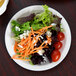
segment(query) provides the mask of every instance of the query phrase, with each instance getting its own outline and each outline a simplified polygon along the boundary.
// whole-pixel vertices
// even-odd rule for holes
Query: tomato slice
[[[61,55],[62,54],[58,51],[60,50],[54,50],[51,55],[52,61],[55,62],[59,60]]]
[[[61,42],[57,42],[54,44],[55,48],[56,49],[60,49],[61,48],[63,44]]]
[[[60,41],[64,40],[65,36],[63,32],[59,32],[57,36],[58,40]]]

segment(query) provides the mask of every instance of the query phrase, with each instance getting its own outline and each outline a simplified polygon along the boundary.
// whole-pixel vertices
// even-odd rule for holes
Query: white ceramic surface
[[[41,65],[31,65],[27,62],[19,60],[13,59],[17,64],[26,69],[34,71],[42,71],[50,69],[56,66],[62,61],[63,61],[63,60],[66,56],[69,50],[71,43],[71,34],[69,26],[67,22],[63,16],[58,12],[55,10],[51,8],[48,9],[52,12],[54,13],[52,14],[54,14],[62,18],[62,19],[61,23],[63,28],[64,28],[65,32],[64,31],[65,36],[65,40],[61,43],[63,43],[63,46],[60,51],[61,52],[61,56],[59,60],[60,61],[49,63],[48,63]],[[23,9],[16,13],[9,22],[6,29],[5,36],[5,41],[6,47],[8,52],[11,57],[15,54],[13,49],[14,45],[14,40],[12,40],[11,35],[12,37],[11,26],[11,20],[15,20],[20,17],[25,16],[27,16],[31,14],[32,13],[39,13],[43,11],[43,7],[40,5],[33,5],[35,6],[30,6]]]
[[[5,0],[3,4],[0,8],[0,15],[1,15],[6,11],[8,2],[10,0]]]

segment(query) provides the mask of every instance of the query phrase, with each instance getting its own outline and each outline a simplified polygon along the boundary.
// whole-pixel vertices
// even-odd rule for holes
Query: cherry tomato
[[[60,49],[61,48],[63,44],[61,42],[57,42],[54,44],[55,48],[56,49]]]
[[[54,50],[51,55],[52,61],[55,62],[59,60],[61,55],[62,54],[58,51],[60,50]]]
[[[57,36],[58,40],[60,41],[64,40],[65,36],[63,32],[59,32]]]

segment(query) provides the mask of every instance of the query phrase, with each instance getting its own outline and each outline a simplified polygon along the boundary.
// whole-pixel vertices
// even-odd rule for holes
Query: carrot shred
[[[24,37],[21,41],[22,43],[24,41]]]
[[[16,52],[17,47],[17,42],[15,40],[14,51],[16,54],[17,50]]]

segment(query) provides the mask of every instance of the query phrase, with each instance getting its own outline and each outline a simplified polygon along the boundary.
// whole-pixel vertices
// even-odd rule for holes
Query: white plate
[[[54,14],[62,18],[62,19],[61,23],[65,31],[64,34],[65,32],[65,40],[63,42],[63,46],[61,50],[60,49],[61,55],[61,56],[59,60],[60,61],[49,63],[47,63],[43,65],[31,65],[27,62],[19,60],[13,59],[17,64],[26,69],[34,71],[42,71],[50,69],[56,66],[62,61],[63,61],[63,60],[66,56],[69,50],[71,43],[71,34],[69,26],[67,22],[63,16],[58,12],[55,10],[51,8],[48,9],[52,12],[54,13],[52,14]],[[33,5],[35,6],[30,6],[23,9],[16,13],[12,18],[8,24],[6,29],[5,36],[5,41],[6,47],[8,52],[11,57],[15,54],[13,49],[14,45],[14,40],[12,40],[11,35],[12,37],[11,26],[11,22],[12,20],[16,20],[18,18],[23,16],[27,16],[31,14],[32,13],[39,13],[43,11],[43,7],[40,5]]]

